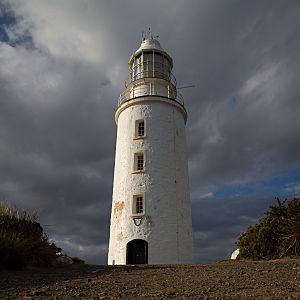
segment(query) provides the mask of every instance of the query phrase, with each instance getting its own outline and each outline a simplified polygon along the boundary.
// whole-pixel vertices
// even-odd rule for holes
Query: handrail
[[[184,99],[182,95],[177,90],[175,86],[171,84],[171,83],[164,86],[165,85],[158,84],[156,85],[154,81],[151,81],[146,83],[144,82],[141,84],[132,84],[126,88],[124,92],[120,94],[118,101],[118,106],[127,101],[138,97],[149,96],[149,95],[156,96],[160,96],[168,98],[173,100],[184,106]]]
[[[133,82],[140,79],[145,78],[158,78],[163,79],[170,82],[171,83],[175,86],[177,85],[176,79],[174,75],[172,73],[168,74],[155,70],[154,72],[152,71],[142,71],[138,73],[131,73],[129,79],[130,80],[128,85]]]
[[[184,98],[181,93],[177,91],[176,99],[175,100],[184,106]]]

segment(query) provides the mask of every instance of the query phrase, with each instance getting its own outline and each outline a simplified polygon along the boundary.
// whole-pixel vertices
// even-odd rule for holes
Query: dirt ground
[[[160,265],[128,266],[107,266],[85,265],[70,266],[44,269],[35,269],[23,271],[0,271],[0,299],[300,299],[300,259],[292,259],[288,260],[264,261],[224,261],[208,265]]]

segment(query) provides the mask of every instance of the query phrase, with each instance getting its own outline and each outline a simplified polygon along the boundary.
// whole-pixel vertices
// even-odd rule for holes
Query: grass
[[[55,263],[57,248],[54,244],[49,243],[47,235],[43,232],[43,228],[37,220],[36,216],[30,214],[25,211],[20,211],[3,203],[0,203],[0,269],[22,269],[28,267],[40,267],[51,266]]]

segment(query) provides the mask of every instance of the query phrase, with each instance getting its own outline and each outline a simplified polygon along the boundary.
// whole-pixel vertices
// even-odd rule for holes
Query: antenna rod
[[[176,89],[181,89],[190,88],[197,87],[194,85],[190,85],[188,86],[179,87]]]

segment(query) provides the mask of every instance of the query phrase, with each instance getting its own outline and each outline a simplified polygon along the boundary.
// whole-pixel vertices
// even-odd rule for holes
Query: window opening
[[[137,172],[144,171],[145,169],[145,161],[144,152],[139,152],[134,154],[134,159],[133,172]]]
[[[144,121],[140,121],[139,123],[138,121],[138,130],[137,134],[139,137],[144,136]]]
[[[134,195],[133,197],[132,210],[132,214],[135,215],[140,215],[144,214],[144,199],[143,195]]]
[[[137,157],[137,170],[143,170],[144,168],[144,159],[143,154],[138,154]]]
[[[141,138],[145,137],[145,123],[143,119],[139,119],[141,120],[136,120],[135,122],[134,137],[137,138]]]
[[[136,199],[136,204],[135,202],[136,206],[136,213],[139,214],[143,213],[143,197],[141,196],[137,196]]]

